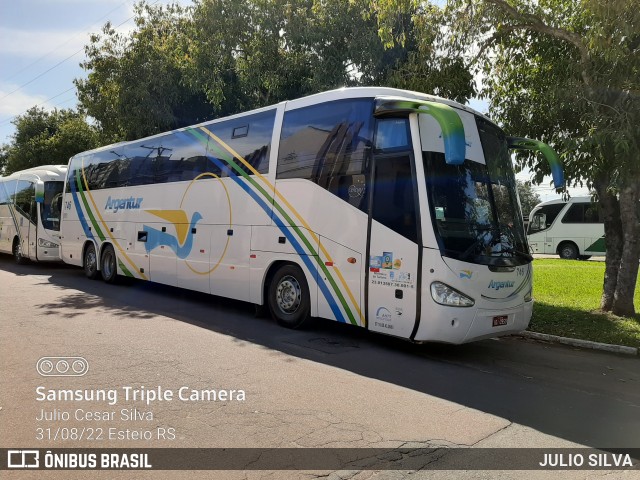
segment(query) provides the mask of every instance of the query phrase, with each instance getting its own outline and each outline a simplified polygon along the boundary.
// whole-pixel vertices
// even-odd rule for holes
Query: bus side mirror
[[[45,195],[44,190],[44,182],[40,180],[37,180],[35,184],[35,199],[37,203],[44,203],[44,199]]]
[[[526,138],[514,137],[507,137],[507,140],[509,149],[516,149],[538,151],[542,153],[548,162],[550,167],[554,185],[556,189],[564,186],[564,175],[561,162],[556,152],[548,145],[540,141]]]

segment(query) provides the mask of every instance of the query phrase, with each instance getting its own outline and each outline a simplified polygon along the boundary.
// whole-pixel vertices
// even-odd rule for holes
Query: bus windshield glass
[[[531,262],[517,195],[515,178],[504,134],[498,128],[482,119],[476,118],[486,165],[466,159],[462,165],[450,165],[445,162],[444,154],[437,152],[423,152],[430,207],[437,237],[444,256],[475,263],[498,266],[514,266]]]
[[[49,181],[44,183],[44,201],[41,205],[41,215],[42,225],[45,229],[59,231],[60,229],[60,222],[64,182],[60,181]]]

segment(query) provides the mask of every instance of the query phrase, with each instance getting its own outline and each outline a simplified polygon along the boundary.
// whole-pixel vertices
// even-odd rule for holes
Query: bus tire
[[[21,248],[20,241],[17,237],[14,239],[12,251],[14,259],[16,264],[20,265],[25,263],[26,259],[25,258],[22,254],[22,250]]]
[[[305,276],[302,270],[296,265],[287,264],[279,268],[273,276],[269,285],[267,302],[271,314],[278,324],[288,328],[299,328],[308,318],[310,314],[310,301],[309,290]]]
[[[115,252],[112,245],[109,244],[104,247],[101,258],[101,275],[103,280],[107,283],[114,283],[116,279],[117,275],[117,260]]]
[[[90,242],[85,249],[83,260],[83,267],[86,277],[91,280],[96,279],[99,273],[98,268],[98,264],[96,252],[94,244]]]
[[[576,245],[571,242],[565,242],[559,246],[558,251],[560,258],[573,260],[577,259],[579,255],[579,251]]]

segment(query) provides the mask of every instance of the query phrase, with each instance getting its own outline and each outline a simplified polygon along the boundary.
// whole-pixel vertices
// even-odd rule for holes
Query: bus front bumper
[[[418,342],[439,342],[459,344],[517,333],[524,330],[528,327],[532,315],[533,305],[533,300],[510,308],[496,309],[480,308],[478,309],[436,306],[439,312],[422,312],[422,316],[418,330],[414,340]]]

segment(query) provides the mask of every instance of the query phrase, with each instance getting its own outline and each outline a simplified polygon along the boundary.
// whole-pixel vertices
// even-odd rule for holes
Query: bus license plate
[[[500,316],[494,316],[493,319],[493,327],[507,325],[508,316],[506,315],[502,315]]]

